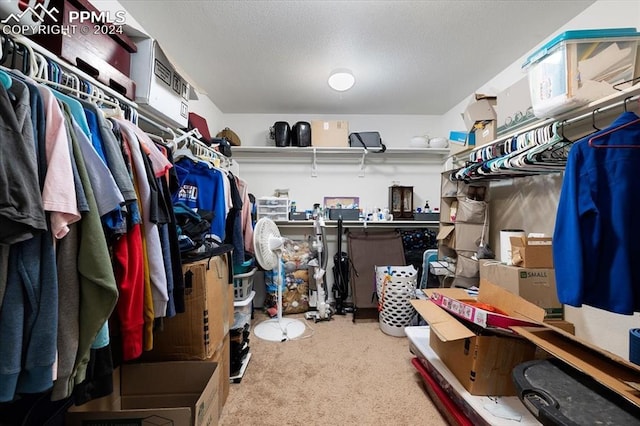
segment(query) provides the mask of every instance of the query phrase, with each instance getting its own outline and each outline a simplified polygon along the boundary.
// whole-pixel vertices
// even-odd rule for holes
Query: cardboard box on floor
[[[218,404],[219,414],[222,414],[222,411],[228,397],[230,388],[230,335],[228,332],[224,339],[223,345],[214,355],[209,361],[218,364],[219,375],[218,392],[219,397],[218,400]]]
[[[563,319],[563,306],[558,299],[557,294],[555,278],[555,273],[553,269],[537,268],[535,269],[504,265],[495,261],[480,261],[480,287],[485,282],[490,282],[503,288],[544,309],[545,311],[545,319]]]
[[[473,395],[517,395],[511,377],[511,372],[514,366],[535,358],[535,347],[532,343],[515,335],[491,334],[472,323],[457,319],[445,310],[429,300],[412,300],[412,304],[430,325],[430,346],[466,389]],[[544,310],[521,298],[491,283],[481,285],[477,301],[491,305],[505,312],[511,317],[534,323],[543,322]],[[475,299],[467,294],[464,290],[456,288],[440,288],[424,290],[430,298],[435,291],[450,298],[461,301]]]
[[[218,365],[212,362],[190,361],[140,364],[125,364],[115,370],[113,376],[114,391],[111,395],[91,401],[80,406],[73,406],[67,411],[65,424],[69,426],[98,426],[135,425],[146,426],[169,425],[190,425],[194,426],[217,425],[219,416],[218,393],[219,374]]]
[[[637,389],[640,382],[640,367],[616,355],[577,337],[561,329],[518,327],[513,327],[513,330],[550,354],[589,376],[634,405],[640,407],[640,393]]]
[[[212,357],[223,345],[224,336],[228,333],[230,325],[229,321],[232,316],[228,310],[233,308],[229,301],[229,291],[233,292],[233,283],[229,276],[228,257],[224,256],[215,256],[211,258],[182,265],[185,279],[185,312],[177,314],[171,318],[165,318],[163,322],[163,330],[154,333],[153,350],[144,353],[142,359],[146,361],[195,360],[206,360]]]
[[[513,265],[528,268],[553,268],[552,238],[546,237],[510,237],[512,256],[512,261]]]

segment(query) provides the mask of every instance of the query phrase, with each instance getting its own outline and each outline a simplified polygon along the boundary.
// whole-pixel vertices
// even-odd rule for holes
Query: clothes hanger
[[[640,123],[640,117],[635,119],[622,125],[608,130],[602,133],[597,134],[589,139],[588,143],[590,147],[598,149],[611,149],[620,148],[635,149],[640,148],[640,144],[636,145],[630,144],[598,144],[594,143],[596,140],[615,132],[630,126]]]

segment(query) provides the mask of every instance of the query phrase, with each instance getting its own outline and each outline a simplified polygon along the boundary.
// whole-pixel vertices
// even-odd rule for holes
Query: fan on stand
[[[305,330],[305,324],[299,320],[284,318],[282,316],[282,267],[281,256],[284,239],[281,236],[277,226],[270,218],[262,218],[256,223],[253,240],[256,259],[262,268],[269,270],[278,269],[277,298],[277,317],[259,323],[254,329],[254,334],[259,338],[271,341],[283,341],[296,338],[303,334]]]

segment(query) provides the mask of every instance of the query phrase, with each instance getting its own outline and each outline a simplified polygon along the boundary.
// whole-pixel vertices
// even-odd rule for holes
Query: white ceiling
[[[306,0],[292,1],[163,1],[119,0],[121,4],[161,46],[198,87],[208,95],[223,113],[397,114],[443,114],[476,90],[594,2],[590,0],[529,0],[333,1]],[[328,73],[337,68],[350,68],[356,76],[355,88],[343,93],[335,92],[327,86]]]

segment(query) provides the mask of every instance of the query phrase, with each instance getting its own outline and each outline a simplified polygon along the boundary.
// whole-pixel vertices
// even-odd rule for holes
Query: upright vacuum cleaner
[[[342,251],[343,220],[341,216],[338,218],[337,245],[337,253],[333,256],[334,264],[333,268],[334,282],[332,289],[334,293],[335,303],[335,314],[343,315],[352,310],[345,306],[345,302],[348,297],[349,287],[349,259],[347,253]]]

